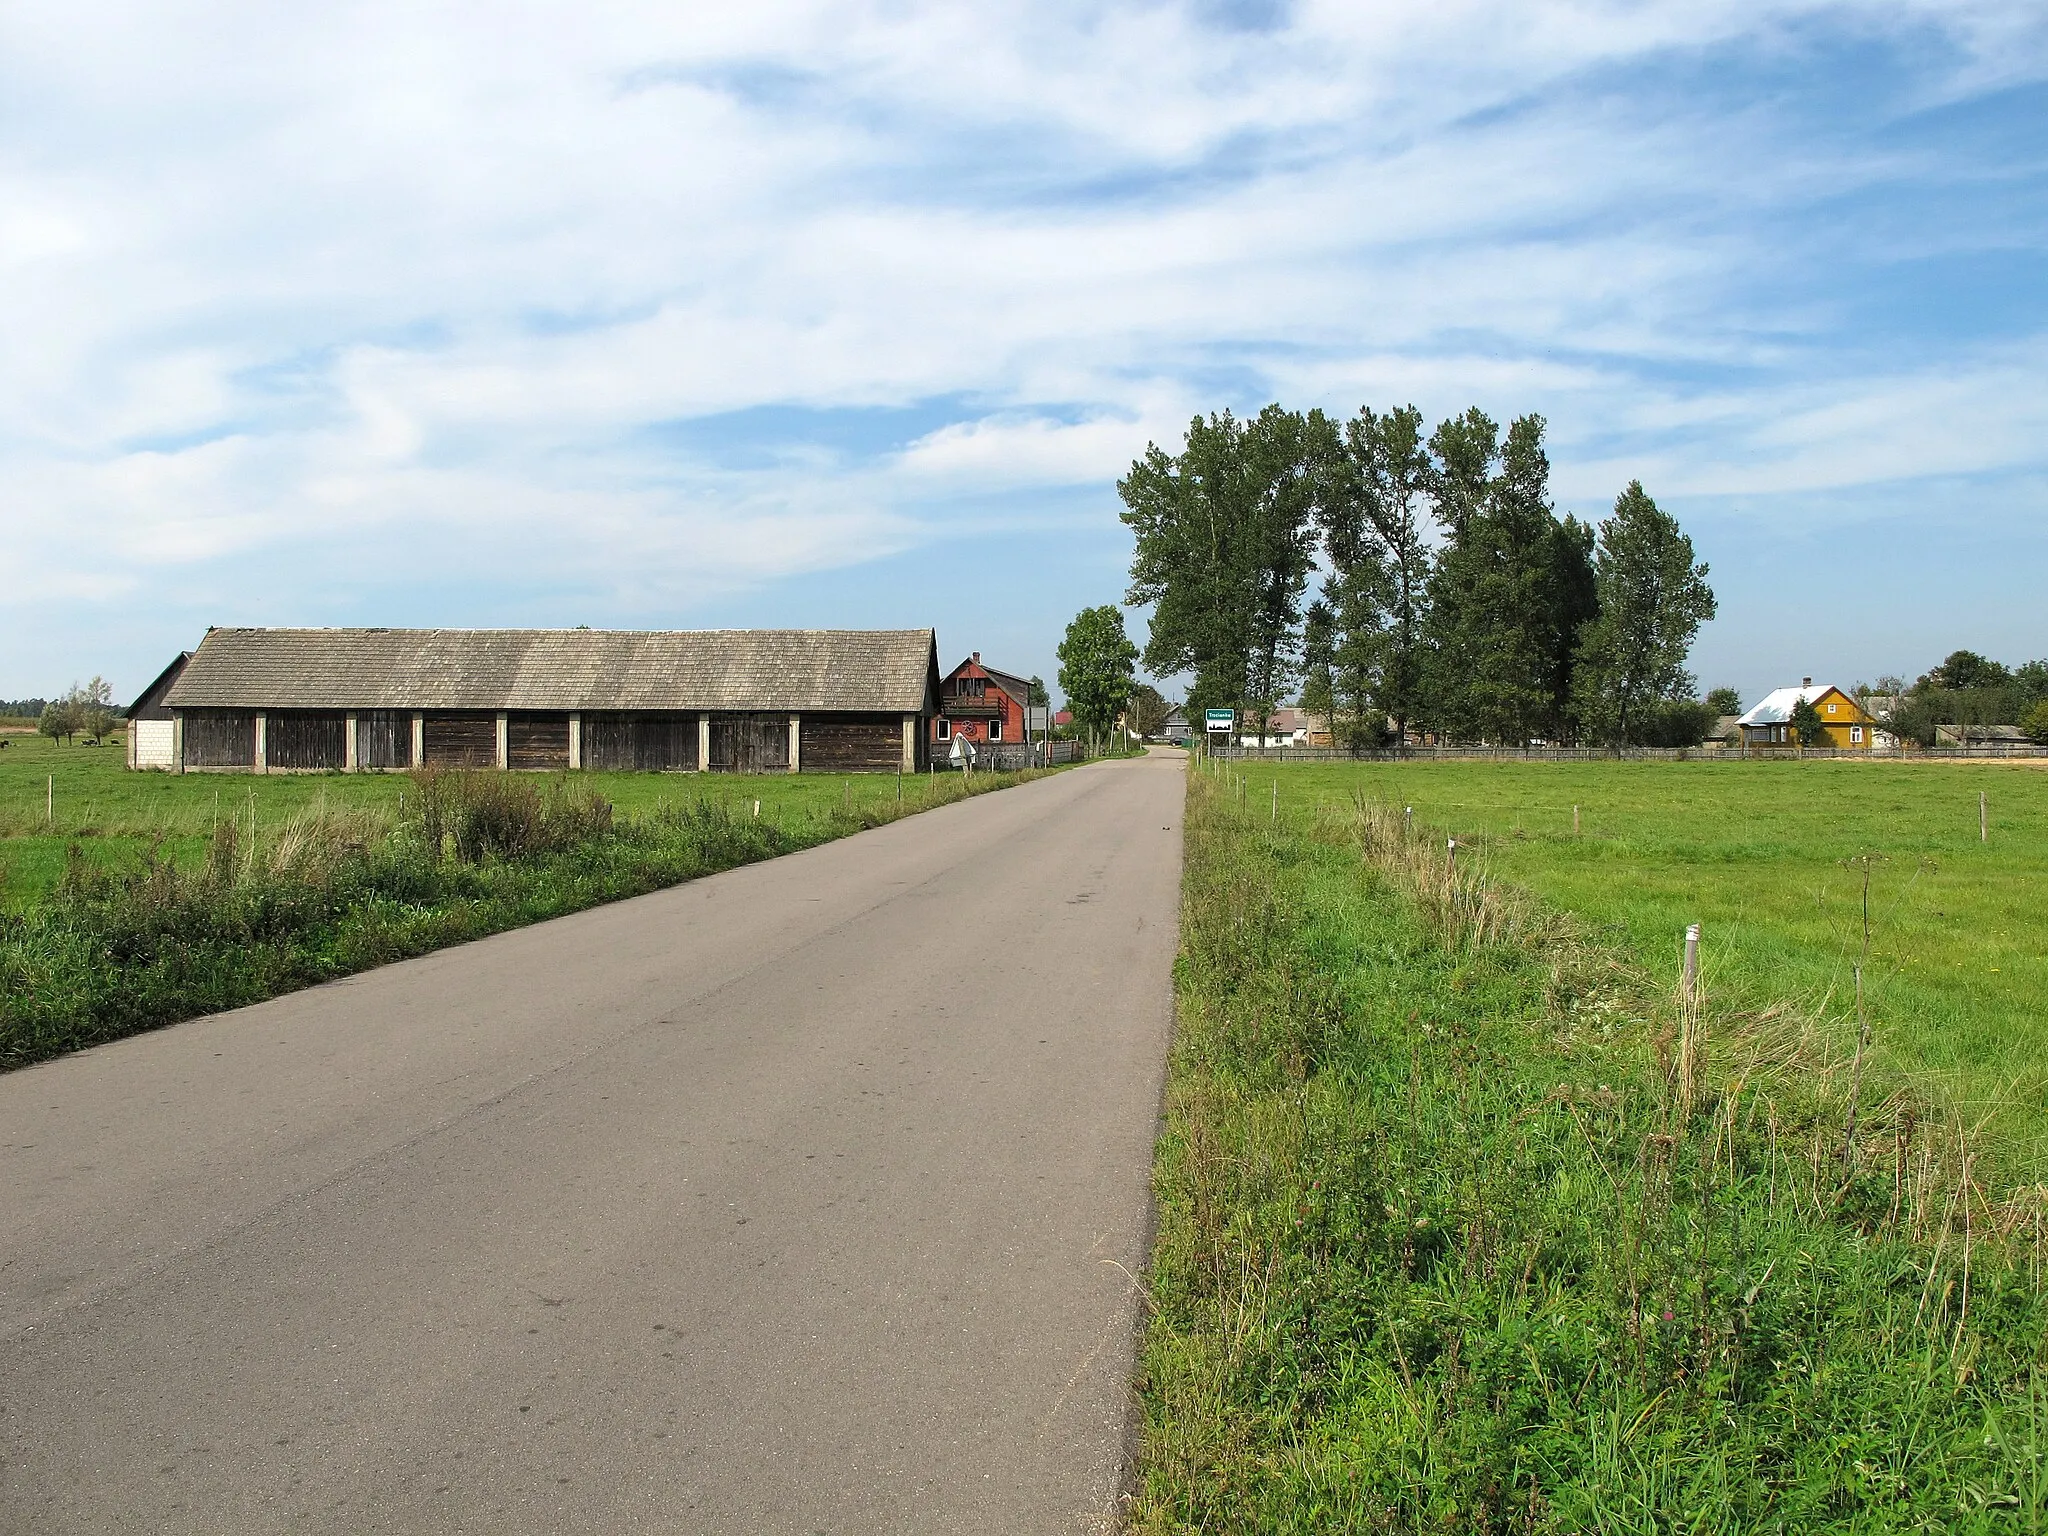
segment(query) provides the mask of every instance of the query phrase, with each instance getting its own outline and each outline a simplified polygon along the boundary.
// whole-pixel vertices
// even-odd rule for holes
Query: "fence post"
[[[1681,1120],[1690,1121],[1703,1069],[1703,1054],[1700,1043],[1698,960],[1701,926],[1695,923],[1688,926],[1685,934],[1681,984],[1681,1027],[1678,1068]]]
[[[1575,838],[1580,835],[1580,809],[1579,805],[1575,803],[1573,807],[1573,833]]]
[[[1980,791],[1980,843],[1988,843],[1988,798],[1986,792]]]
[[[1456,859],[1458,844],[1454,836],[1447,840],[1447,877],[1454,880],[1456,871]]]

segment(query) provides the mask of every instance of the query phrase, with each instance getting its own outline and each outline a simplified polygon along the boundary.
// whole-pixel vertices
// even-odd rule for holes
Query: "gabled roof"
[[[1839,693],[1843,692],[1831,684],[1776,689],[1740,717],[1738,723],[1744,726],[1773,725],[1789,723],[1793,711],[1802,700],[1814,702],[1830,692]]]
[[[310,709],[704,710],[929,712],[938,684],[933,630],[859,631],[740,630],[672,631],[237,628],[210,630],[164,700],[177,708]]]
[[[1021,706],[1030,707],[1030,680],[998,669],[973,657],[961,661],[946,677],[950,680],[969,667],[976,667]]]
[[[182,650],[124,711],[128,718],[133,719],[142,711],[160,702],[194,653]]]

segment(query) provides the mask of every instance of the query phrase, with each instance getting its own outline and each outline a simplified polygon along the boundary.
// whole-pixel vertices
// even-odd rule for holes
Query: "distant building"
[[[176,723],[173,710],[163,701],[191,658],[192,652],[181,652],[124,711],[129,722],[126,745],[127,767],[131,769],[175,770],[179,766]]]
[[[756,772],[917,770],[927,762],[927,724],[936,713],[938,681],[933,631],[709,631],[262,629],[211,629],[197,648],[137,701],[143,724],[170,715],[170,765],[180,770],[284,771],[402,769],[419,766]]]
[[[1194,734],[1184,707],[1176,705],[1169,713],[1162,728],[1162,733],[1167,742],[1185,744],[1191,740]]]
[[[940,681],[936,713],[930,724],[932,747],[943,756],[957,738],[980,746],[1030,744],[1030,680],[983,664],[978,650]]]
[[[1743,749],[1777,749],[1831,747],[1843,750],[1868,751],[1875,745],[1875,719],[1854,697],[1831,685],[1816,685],[1807,677],[1798,688],[1777,688],[1738,719]],[[1791,716],[1801,701],[1812,702],[1823,720],[1825,740],[1799,743],[1790,726]]]

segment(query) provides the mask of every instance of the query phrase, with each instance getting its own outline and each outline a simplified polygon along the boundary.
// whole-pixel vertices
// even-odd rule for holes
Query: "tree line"
[[[2036,741],[2048,742],[2048,658],[2009,666],[1967,649],[1950,653],[1943,662],[1909,684],[1899,677],[1879,677],[1874,689],[1858,688],[1867,706],[1872,696],[1889,701],[1882,708],[1887,730],[1901,739],[1927,748],[1936,744],[1940,726],[1953,726],[1966,730],[1995,725],[2015,725]]]
[[[1713,721],[1685,666],[1693,638],[1716,604],[1689,537],[1632,481],[1597,528],[1553,507],[1542,416],[1522,415],[1505,429],[1475,407],[1428,430],[1417,408],[1363,409],[1347,422],[1274,404],[1245,420],[1226,412],[1193,419],[1178,454],[1152,444],[1117,486],[1135,542],[1128,601],[1154,609],[1142,662],[1156,676],[1190,673],[1189,710],[1229,706],[1261,720],[1298,691],[1305,708],[1328,716],[1340,745],[1366,750],[1422,731],[1450,741],[1520,744],[1532,741],[1661,744],[1674,735],[1696,743]]]

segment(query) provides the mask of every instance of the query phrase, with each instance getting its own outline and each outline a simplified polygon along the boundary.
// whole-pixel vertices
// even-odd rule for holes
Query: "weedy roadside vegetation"
[[[626,817],[588,783],[497,772],[422,770],[406,777],[403,798],[372,808],[303,803],[273,826],[257,823],[253,794],[247,812],[214,819],[197,862],[171,858],[160,836],[136,860],[114,865],[89,858],[74,838],[56,888],[19,911],[0,913],[0,1070],[209,1012],[235,1007],[402,958],[813,845],[974,794],[1007,787],[1044,773],[921,777],[902,801],[878,796],[817,798],[797,815],[759,815],[755,785],[742,779]]]
[[[1735,1011],[1671,991],[1571,918],[1447,855],[1446,836],[1371,798],[1284,820],[1210,770],[1190,775],[1178,1032],[1155,1176],[1160,1220],[1138,1384],[1144,1424],[1132,1521],[1140,1531],[2036,1531],[2048,1517],[2047,1190],[2001,1178],[1954,1118],[1863,1061],[1815,1058],[1814,1036],[1766,1010]]]

